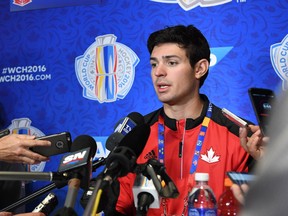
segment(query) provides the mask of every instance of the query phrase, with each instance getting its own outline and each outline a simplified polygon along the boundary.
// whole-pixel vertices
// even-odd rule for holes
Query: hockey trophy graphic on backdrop
[[[83,96],[86,98],[99,101],[100,103],[107,102],[113,102],[119,99],[123,99],[128,93],[132,86],[135,75],[135,68],[139,61],[139,59],[133,51],[128,47],[122,44],[116,42],[116,36],[111,34],[96,37],[96,41],[85,51],[84,55],[77,57],[75,61],[75,69],[78,80],[83,88]]]

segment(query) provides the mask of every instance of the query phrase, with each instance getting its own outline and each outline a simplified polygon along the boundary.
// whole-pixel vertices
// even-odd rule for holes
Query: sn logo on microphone
[[[65,157],[62,163],[63,164],[65,165],[69,163],[75,163],[84,159],[87,152],[87,150],[83,150],[85,151],[74,153],[76,154],[69,155]]]

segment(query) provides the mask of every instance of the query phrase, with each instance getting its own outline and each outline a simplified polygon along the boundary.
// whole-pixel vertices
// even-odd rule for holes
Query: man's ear
[[[195,75],[196,79],[199,79],[206,74],[209,68],[209,63],[207,59],[202,59],[200,60],[196,63],[194,68],[195,70]]]

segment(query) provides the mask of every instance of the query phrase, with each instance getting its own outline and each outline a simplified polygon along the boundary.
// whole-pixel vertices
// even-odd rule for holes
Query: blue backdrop
[[[211,47],[211,65],[208,78],[200,92],[207,94],[211,101],[221,107],[225,107],[238,115],[256,123],[255,116],[247,92],[249,87],[259,87],[273,89],[276,93],[287,88],[286,82],[288,75],[288,40],[287,35],[288,11],[288,0],[267,1],[263,0],[189,0],[143,0],[139,1],[119,0],[82,1],[76,5],[74,1],[24,1],[3,0],[0,4],[0,60],[0,88],[2,127],[8,127],[16,132],[20,128],[27,128],[31,134],[41,135],[69,131],[72,135],[72,139],[82,134],[88,134],[96,139],[98,147],[95,159],[106,156],[105,143],[106,139],[112,132],[117,121],[134,110],[144,115],[161,106],[154,92],[151,82],[150,73],[149,56],[146,46],[146,41],[150,33],[168,25],[183,24],[193,24],[200,29],[207,38]],[[52,157],[50,162],[27,168],[34,171],[57,171],[61,155]],[[58,195],[59,209],[64,203],[67,187],[53,191]],[[47,185],[47,182],[34,182],[26,185],[29,193]],[[78,202],[75,209],[80,216],[83,210]],[[108,68],[108,58],[112,60],[112,67]],[[37,201],[27,207],[32,209]],[[92,175],[98,175],[99,170]],[[78,197],[82,196],[81,190]]]

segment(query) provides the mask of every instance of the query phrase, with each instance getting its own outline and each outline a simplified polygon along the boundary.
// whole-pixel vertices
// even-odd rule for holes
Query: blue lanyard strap
[[[192,163],[190,170],[190,174],[193,174],[196,170],[199,158],[200,153],[205,137],[208,126],[212,115],[212,105],[210,102],[209,105],[206,115],[203,120],[200,131],[198,135],[197,143],[196,146]]]
[[[161,114],[159,118],[158,131],[158,157],[160,162],[164,164],[164,122],[162,117]]]
[[[190,174],[194,173],[197,167],[198,162],[200,153],[205,137],[206,133],[212,114],[212,105],[210,101],[209,104],[206,115],[203,120],[200,131],[198,135],[198,137],[197,142],[192,163],[190,170]],[[160,114],[159,118],[158,129],[158,158],[160,162],[164,164],[164,121],[162,116]]]

